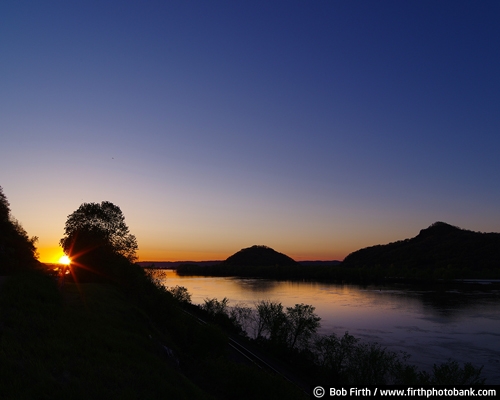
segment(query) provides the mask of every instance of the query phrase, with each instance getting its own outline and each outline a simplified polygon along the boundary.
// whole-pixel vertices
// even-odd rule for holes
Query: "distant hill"
[[[416,237],[387,244],[368,247],[349,254],[341,263],[333,261],[329,262],[315,261],[296,262],[289,257],[266,246],[254,246],[240,250],[219,264],[205,266],[188,264],[179,265],[176,272],[181,275],[259,277],[268,279],[309,280],[345,282],[361,282],[365,283],[396,280],[409,282],[438,281],[449,282],[454,279],[500,279],[500,233],[482,233],[461,229],[443,222],[437,222],[420,232]]]
[[[219,264],[205,266],[190,264],[181,264],[177,269],[177,273],[181,275],[229,276],[261,277],[272,278],[279,278],[292,275],[304,267],[290,257],[276,251],[269,247],[261,245],[254,245],[254,246],[240,250]]]
[[[468,272],[483,271],[488,271],[500,268],[500,233],[482,233],[461,229],[443,222],[436,222],[429,227],[420,231],[416,237],[383,245],[378,245],[361,249],[350,254],[345,258],[342,264],[343,267],[393,268],[395,273],[402,268],[412,268],[432,270],[445,269],[457,271],[461,270],[461,275],[469,275]]]
[[[269,247],[261,245],[254,245],[254,246],[247,248],[241,250],[226,259],[223,263],[224,265],[233,266],[257,266],[261,267],[278,266],[295,266],[299,264],[296,261],[284,254],[280,253]]]

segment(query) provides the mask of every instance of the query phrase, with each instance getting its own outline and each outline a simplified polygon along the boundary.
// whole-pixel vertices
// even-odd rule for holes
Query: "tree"
[[[178,301],[182,303],[187,304],[191,303],[191,295],[186,287],[185,287],[177,285],[175,287],[171,287],[166,290]]]
[[[19,270],[30,268],[38,265],[36,248],[35,244],[39,238],[36,237],[29,237],[27,233],[22,226],[10,213],[10,205],[3,191],[2,187],[0,187],[0,274],[10,274]]]
[[[256,305],[258,320],[257,337],[261,337],[265,334],[268,334],[269,340],[275,343],[285,344],[288,333],[288,323],[286,315],[280,302],[265,300],[261,300]]]
[[[101,203],[83,203],[76,211],[69,215],[65,225],[65,236],[60,240],[60,244],[66,254],[68,254],[72,259],[77,258],[84,254],[99,252],[101,254],[110,254],[122,257],[133,263],[137,258],[136,253],[138,248],[137,241],[134,235],[130,234],[129,229],[125,223],[124,215],[119,207],[110,202],[104,201]]]
[[[297,304],[293,307],[287,307],[286,312],[289,328],[289,345],[293,350],[299,341],[302,345],[307,345],[309,340],[317,331],[320,325],[321,318],[316,314],[314,313],[315,307],[301,303],[302,304]]]
[[[4,222],[9,220],[10,209],[10,205],[5,195],[1,186],[0,187],[0,221]]]

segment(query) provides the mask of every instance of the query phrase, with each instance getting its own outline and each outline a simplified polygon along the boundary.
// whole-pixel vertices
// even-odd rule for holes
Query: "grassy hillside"
[[[10,278],[0,290],[1,330],[0,376],[3,398],[31,399],[40,398],[135,398],[139,395],[143,398],[181,398],[206,399],[210,398],[179,372],[161,353],[140,311],[132,306],[116,288],[108,285],[86,284],[79,287],[75,284],[67,284],[61,294],[52,280],[42,275],[33,274]]]
[[[180,311],[168,293],[152,290],[150,297],[131,292],[125,292],[114,285],[91,283],[81,284],[67,283],[60,290],[53,278],[37,272],[11,277],[0,287],[0,390],[3,399],[81,399],[98,398],[121,399],[196,399],[269,398],[301,398],[297,391],[286,382],[246,366],[233,363],[226,357],[227,337],[214,326],[202,326]],[[242,386],[249,388],[242,393]]]

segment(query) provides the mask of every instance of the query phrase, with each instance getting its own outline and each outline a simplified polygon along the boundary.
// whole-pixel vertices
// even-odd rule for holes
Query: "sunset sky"
[[[473,231],[500,232],[500,1],[355,1],[348,0],[326,1],[43,1],[3,0],[0,4],[0,184],[11,205],[11,211],[31,236],[39,236],[40,261],[55,262],[62,253],[58,246],[67,216],[85,202],[111,201],[122,209],[131,232],[138,238],[140,261],[224,259],[238,250],[256,244],[267,245],[296,259],[340,259],[360,248],[411,237],[434,222],[442,221]]]

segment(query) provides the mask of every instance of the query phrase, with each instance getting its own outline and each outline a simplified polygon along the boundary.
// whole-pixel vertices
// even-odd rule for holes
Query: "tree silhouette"
[[[309,340],[317,331],[320,326],[320,322],[321,318],[316,314],[314,313],[315,307],[301,303],[302,304],[297,304],[293,307],[287,307],[287,312],[286,312],[289,328],[289,345],[291,349],[295,348],[298,343],[307,344]]]
[[[124,215],[119,207],[110,202],[104,201],[100,203],[83,203],[78,209],[68,216],[65,226],[65,235],[60,241],[60,245],[72,261],[74,277],[80,281],[95,281],[98,275],[107,280],[115,280],[119,274],[123,274],[123,270],[137,259],[136,252],[138,248],[135,236],[130,233],[125,221]]]
[[[103,248],[115,254],[120,255],[132,262],[137,259],[136,254],[138,247],[135,236],[129,233],[129,229],[125,223],[124,215],[119,207],[110,202],[104,201],[100,204],[96,203],[84,203],[74,212],[68,216],[65,227],[65,236],[60,240],[60,244],[66,254],[75,255],[79,252],[86,252],[99,248]]]
[[[261,300],[256,305],[258,320],[258,325],[257,333],[260,338],[263,334],[268,335],[270,341],[276,344],[285,345],[288,334],[288,327],[286,314],[283,309],[283,305],[279,302],[267,300]]]
[[[5,195],[1,186],[0,187],[0,221],[4,222],[9,220],[10,209],[10,205]]]
[[[37,254],[35,244],[38,239],[37,237],[30,238],[22,226],[10,213],[10,205],[0,185],[0,273],[5,274],[9,274],[38,265],[37,258]]]

